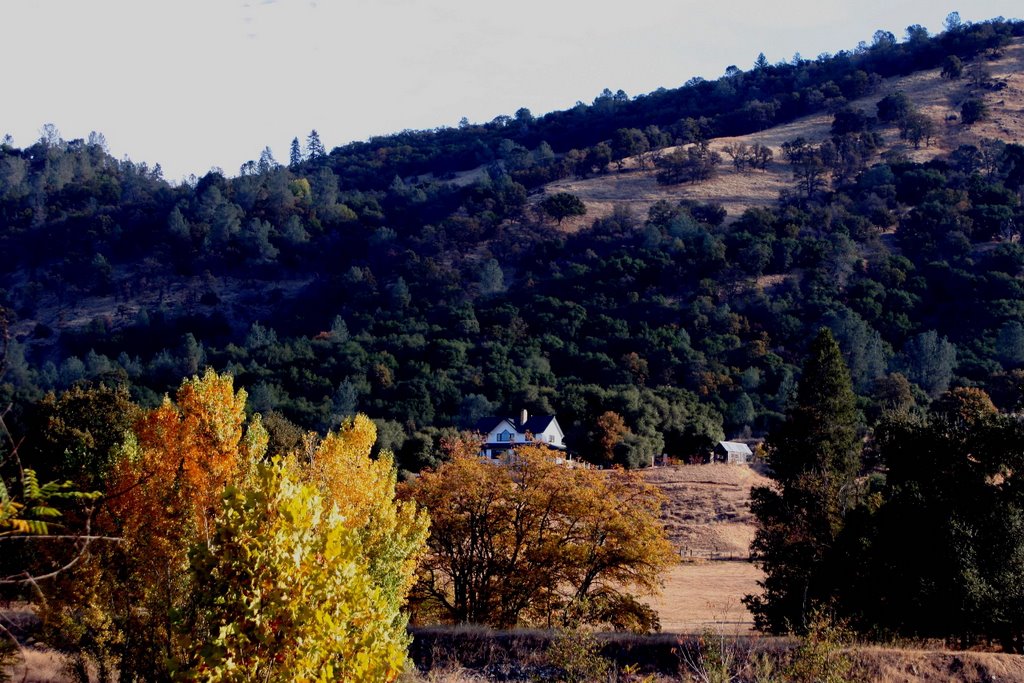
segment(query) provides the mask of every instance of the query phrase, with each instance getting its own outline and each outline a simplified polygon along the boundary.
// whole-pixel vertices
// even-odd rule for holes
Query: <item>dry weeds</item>
[[[772,481],[748,466],[717,464],[691,465],[656,468],[648,471],[645,476],[649,482],[658,486],[667,499],[662,514],[671,541],[679,548],[681,558],[734,558],[745,557],[753,536],[753,519],[749,507],[751,486],[769,486]]]
[[[69,661],[63,654],[41,646],[27,646],[22,649],[21,655],[10,670],[10,680],[27,683],[70,683],[73,679],[67,674]]]

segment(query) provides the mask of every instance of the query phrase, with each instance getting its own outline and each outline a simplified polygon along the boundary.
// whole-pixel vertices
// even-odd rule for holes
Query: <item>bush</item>
[[[988,113],[987,105],[980,99],[976,98],[969,98],[961,105],[961,120],[966,125],[970,125],[986,118]]]
[[[547,649],[547,656],[550,664],[562,670],[564,675],[562,679],[567,683],[587,683],[604,679],[612,667],[609,660],[601,656],[601,646],[592,633],[576,630],[562,632]]]
[[[845,623],[838,621],[830,614],[824,611],[816,611],[811,614],[807,633],[794,653],[791,661],[785,671],[785,680],[795,683],[847,683],[852,680],[853,662],[845,650],[846,645],[851,641],[850,631]]]

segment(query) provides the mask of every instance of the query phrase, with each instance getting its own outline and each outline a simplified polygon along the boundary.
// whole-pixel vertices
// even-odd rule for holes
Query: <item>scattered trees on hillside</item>
[[[746,168],[765,170],[773,158],[774,154],[771,148],[758,142],[748,146],[746,143],[739,142],[726,144],[722,149],[730,158],[736,171],[741,172]]]
[[[826,142],[816,146],[804,138],[800,137],[782,144],[783,153],[790,164],[793,176],[801,193],[808,199],[812,198],[815,194],[826,186],[826,174],[834,156],[834,148]]]
[[[712,151],[706,141],[702,141],[685,148],[681,147],[661,156],[656,160],[655,164],[659,170],[656,177],[658,182],[662,184],[678,184],[686,182],[694,183],[711,179],[716,173],[717,166],[722,162],[721,156],[718,152]]]

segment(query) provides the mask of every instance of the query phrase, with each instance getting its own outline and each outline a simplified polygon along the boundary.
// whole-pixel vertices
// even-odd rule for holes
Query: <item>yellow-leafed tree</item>
[[[358,531],[370,564],[370,572],[395,609],[394,616],[397,623],[405,621],[398,611],[414,580],[416,565],[426,538],[429,518],[414,502],[395,500],[397,472],[391,452],[383,451],[376,460],[369,457],[376,438],[376,425],[363,414],[358,414],[335,432],[329,433],[319,444],[306,471],[306,478],[320,490],[325,508],[336,507],[343,512],[346,525]]]
[[[427,534],[428,518],[414,503],[395,500],[396,470],[388,453],[373,461],[369,456],[376,437],[376,426],[362,414],[319,442],[307,463],[289,459],[261,466],[247,484],[227,489],[223,513],[209,542],[198,545],[193,557],[201,644],[184,663],[183,677],[211,680],[393,681],[404,668],[408,643],[403,607]]]
[[[394,681],[405,667],[408,639],[404,623],[395,621],[403,595],[390,595],[371,569],[375,549],[366,545],[369,525],[359,506],[329,505],[325,496],[304,478],[293,463],[278,461],[271,465],[261,465],[245,489],[232,487],[226,492],[224,511],[209,542],[197,547],[192,564],[197,589],[196,598],[208,635],[178,675],[183,680],[226,681],[342,681],[374,683]],[[356,476],[348,481],[358,487],[358,472],[339,466],[337,474]]]

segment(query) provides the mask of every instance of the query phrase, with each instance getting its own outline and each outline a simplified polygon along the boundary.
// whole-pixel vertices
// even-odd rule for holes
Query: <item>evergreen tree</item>
[[[267,146],[261,153],[257,166],[259,173],[266,173],[277,168],[279,165],[276,161],[269,146]]]
[[[314,128],[309,134],[307,138],[307,152],[309,160],[315,160],[326,156],[326,150],[320,139],[318,132]]]
[[[788,411],[783,426],[770,434],[765,446],[778,488],[759,487],[752,490],[752,508],[759,524],[752,548],[754,560],[764,569],[763,594],[744,598],[758,628],[774,632],[803,631],[814,608],[829,599],[831,586],[829,562],[854,492],[852,487],[859,468],[861,444],[858,434],[858,417],[850,377],[836,341],[827,329],[822,329],[811,345],[794,403]]]
[[[289,165],[293,170],[303,161],[303,156],[300,144],[298,138],[296,137],[292,140],[290,148]]]

